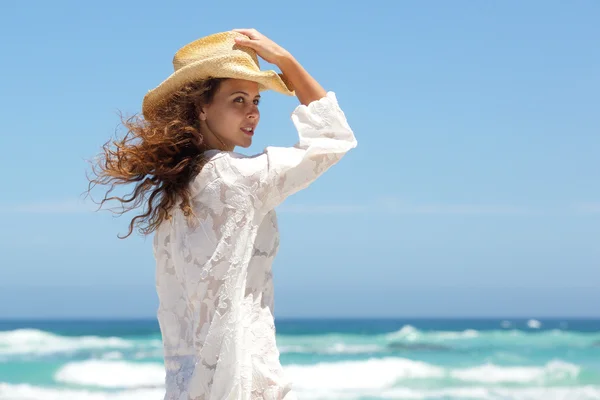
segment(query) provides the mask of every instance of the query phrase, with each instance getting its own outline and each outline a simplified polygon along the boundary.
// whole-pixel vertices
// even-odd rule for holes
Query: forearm
[[[295,93],[301,104],[307,105],[326,96],[326,91],[302,66],[292,55],[288,53],[285,56],[281,57],[277,64],[283,74],[295,90]]]

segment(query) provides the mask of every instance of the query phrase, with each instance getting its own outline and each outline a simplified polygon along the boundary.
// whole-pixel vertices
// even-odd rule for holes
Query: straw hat
[[[209,78],[232,78],[243,79],[257,82],[261,91],[270,89],[288,95],[294,95],[293,89],[283,76],[272,70],[260,70],[256,51],[246,46],[240,46],[235,43],[235,37],[240,36],[246,38],[246,36],[238,32],[228,31],[207,36],[194,41],[186,45],[177,51],[173,59],[174,72],[157,87],[147,92],[143,100],[142,107],[143,116],[147,119],[152,115],[155,108],[168,99],[170,95],[187,83]]]

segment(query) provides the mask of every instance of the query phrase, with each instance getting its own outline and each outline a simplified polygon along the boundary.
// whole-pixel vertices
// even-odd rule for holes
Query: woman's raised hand
[[[257,54],[266,61],[270,63],[278,66],[284,59],[290,55],[288,51],[255,29],[234,29],[231,31],[241,33],[247,37],[245,38],[241,37],[235,39],[236,43],[240,45],[249,47],[256,51]]]
[[[236,43],[240,45],[249,47],[255,50],[258,55],[266,61],[277,66],[285,77],[293,89],[301,104],[307,105],[326,96],[326,92],[323,88],[302,66],[289,52],[271,40],[254,29],[234,29],[235,32],[241,33],[247,37],[236,38]]]

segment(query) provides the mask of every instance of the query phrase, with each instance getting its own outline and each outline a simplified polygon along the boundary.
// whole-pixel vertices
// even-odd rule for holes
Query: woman
[[[166,375],[166,399],[287,399],[296,398],[280,364],[275,337],[271,265],[278,248],[278,235],[275,208],[288,196],[307,186],[357,144],[333,92],[326,92],[286,50],[255,30],[238,29],[202,38],[185,46],[176,53],[174,60],[175,72],[159,86],[146,94],[142,107],[144,118],[123,121],[129,132],[123,140],[106,144],[93,183],[117,185],[135,183],[135,188],[129,197],[104,197],[102,203],[111,199],[119,200],[127,212],[145,202],[146,211],[131,220],[128,236],[136,223],[143,234],[155,233],[156,282],[159,305],[157,313],[163,340]],[[233,152],[236,146],[246,148],[251,145],[259,120],[260,91],[269,89],[290,95],[295,94],[301,103],[291,114],[299,135],[299,142],[291,148],[267,147],[261,154],[249,157]],[[282,74],[260,70],[257,55],[280,68]]]

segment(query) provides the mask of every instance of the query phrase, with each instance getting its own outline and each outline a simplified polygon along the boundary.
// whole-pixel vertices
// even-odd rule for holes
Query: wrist
[[[295,60],[293,56],[288,51],[284,50],[277,56],[275,63],[274,64],[281,69],[282,69],[295,62]]]

